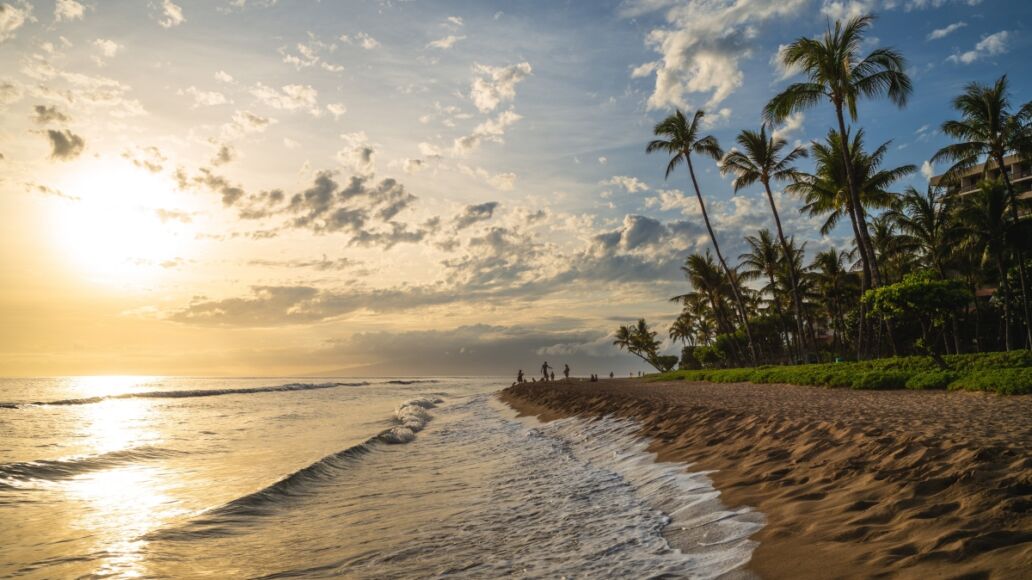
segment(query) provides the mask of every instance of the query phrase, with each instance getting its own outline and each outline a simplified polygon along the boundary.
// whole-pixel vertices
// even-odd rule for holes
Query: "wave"
[[[278,392],[302,391],[351,386],[368,386],[368,382],[347,383],[337,382],[330,383],[293,383],[263,387],[161,391],[146,391],[94,397],[22,403],[0,403],[0,408],[18,408],[32,406],[54,406],[91,404],[113,399],[154,398],[185,398]]]
[[[56,480],[70,478],[86,472],[106,469],[129,463],[159,459],[185,454],[186,452],[150,446],[143,446],[94,455],[74,457],[55,460],[46,460],[0,464],[0,480],[17,481],[42,480]]]
[[[393,420],[396,424],[361,443],[324,457],[255,492],[238,498],[205,512],[180,528],[158,531],[148,539],[187,540],[229,535],[235,532],[234,524],[245,519],[267,515],[292,501],[317,493],[320,485],[332,481],[350,468],[362,457],[373,452],[381,445],[408,443],[415,439],[415,434],[425,428],[431,417],[428,411],[444,401],[439,398],[422,397],[406,401],[397,407]]]

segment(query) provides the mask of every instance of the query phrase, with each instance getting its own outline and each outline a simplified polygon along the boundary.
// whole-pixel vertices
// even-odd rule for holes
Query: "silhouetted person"
[[[555,381],[554,369],[550,374],[550,381],[554,381],[553,382]]]
[[[611,371],[609,375],[609,378],[612,379],[614,378],[614,373]]]
[[[543,374],[543,380],[547,381],[549,378],[549,369],[551,368],[548,364],[546,360],[542,365],[541,369]]]
[[[570,368],[568,364],[564,364],[564,367],[563,372],[564,376],[568,381],[570,374]]]
[[[517,379],[517,383],[523,383],[524,381],[524,374],[521,368],[519,371],[518,369]]]

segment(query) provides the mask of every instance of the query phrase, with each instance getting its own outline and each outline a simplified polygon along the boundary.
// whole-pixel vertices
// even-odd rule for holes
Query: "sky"
[[[913,164],[921,169],[901,185],[923,188],[936,169],[926,160],[947,142],[937,128],[954,115],[949,102],[969,81],[988,82],[1008,72],[1015,102],[1032,100],[1028,67],[1032,3],[1016,0],[642,0],[598,1],[0,0],[0,375],[147,374],[268,376],[499,375],[569,362],[575,374],[637,371],[642,364],[611,345],[614,328],[644,316],[664,335],[678,308],[667,299],[689,289],[679,268],[687,255],[709,245],[686,173],[664,178],[666,159],[643,153],[654,124],[676,107],[707,110],[706,127],[728,150],[740,129],[758,129],[765,101],[799,77],[777,65],[778,47],[821,32],[830,20],[866,12],[878,15],[864,47],[893,46],[903,53],[916,88],[905,110],[883,101],[862,101],[858,121],[872,146],[891,140],[886,166]],[[712,161],[699,159],[700,184],[726,256],[741,254],[743,236],[773,225],[759,187],[737,193]],[[846,227],[821,237],[818,221],[799,215],[799,200],[775,192],[787,231],[813,251],[849,245]],[[792,117],[776,131],[793,145],[820,139],[832,124],[831,109],[826,105]]]

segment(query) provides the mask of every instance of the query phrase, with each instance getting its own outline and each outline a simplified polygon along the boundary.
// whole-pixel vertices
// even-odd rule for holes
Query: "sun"
[[[166,176],[152,173],[120,160],[97,160],[65,176],[61,181],[60,190],[75,200],[55,207],[52,216],[52,234],[58,248],[74,270],[92,281],[116,285],[130,285],[148,282],[182,266],[188,258],[194,237],[192,219],[189,212],[176,209],[184,201],[175,195],[175,187]]]

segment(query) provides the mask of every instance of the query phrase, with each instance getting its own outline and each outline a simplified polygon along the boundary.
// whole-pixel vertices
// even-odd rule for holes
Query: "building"
[[[1011,155],[1004,158],[1005,169],[1016,194],[1022,198],[1032,198],[1032,164],[1028,161],[1021,161],[1017,155]],[[983,177],[983,164],[978,164],[967,171],[961,176],[959,185],[952,185],[947,186],[950,192],[965,195],[976,190]],[[936,175],[929,181],[933,187],[938,187],[943,181],[943,175]],[[994,179],[1000,177],[1000,170],[993,165],[989,172],[989,178]]]

